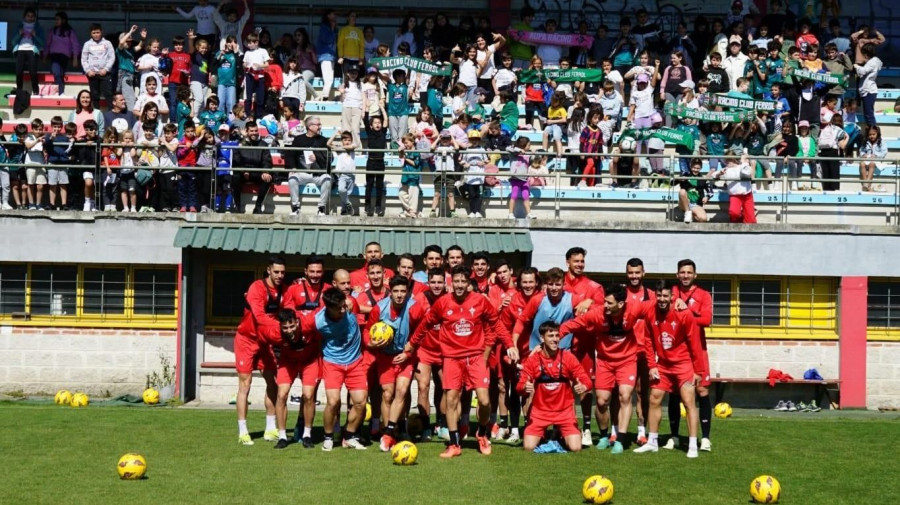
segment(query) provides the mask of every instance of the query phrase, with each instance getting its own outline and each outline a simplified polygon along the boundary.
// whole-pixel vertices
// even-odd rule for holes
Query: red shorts
[[[617,384],[621,386],[625,385],[634,387],[637,374],[637,362],[636,357],[622,361],[612,362],[601,360],[597,360],[596,365],[596,370],[594,382],[594,388],[597,390],[613,391]]]
[[[364,363],[364,358],[361,357],[349,365],[340,365],[328,362],[323,360],[323,372],[326,390],[340,389],[342,385],[346,385],[349,391],[368,390],[366,373],[367,369]]]
[[[595,377],[595,351],[593,347],[584,350],[572,347],[572,354],[579,360],[585,373],[593,380]]]
[[[445,357],[443,360],[443,386],[444,390],[461,390],[464,386],[470,390],[489,387],[490,377],[483,355],[478,354],[476,355],[459,358],[449,358]]]
[[[432,366],[441,366],[443,361],[439,350],[433,350],[421,347],[416,350],[416,360],[421,363]]]
[[[260,343],[256,338],[244,335],[236,332],[234,340],[235,368],[239,374],[249,374],[256,370],[275,370],[276,366],[274,353],[269,345]]]
[[[533,408],[528,415],[528,424],[525,428],[524,433],[525,436],[532,436],[543,437],[547,427],[551,425],[555,426],[565,438],[571,435],[579,435],[582,433],[578,429],[574,413],[574,409],[568,409],[562,412],[543,412]]]
[[[396,380],[401,377],[411,381],[414,369],[414,360],[408,359],[403,363],[399,365],[392,363],[396,355],[378,354],[376,357],[376,365],[378,377],[378,383],[381,385],[391,385],[395,384]]]
[[[710,370],[708,353],[706,349],[703,349],[701,359],[702,364],[702,369],[695,372],[701,377],[700,384],[701,387],[708,387],[711,385],[710,376]]]
[[[303,386],[314,386],[322,377],[321,357],[314,357],[310,359],[293,350],[282,351],[277,367],[276,378],[276,384],[292,384],[295,379],[299,376]]]
[[[692,382],[694,374],[693,367],[689,364],[683,364],[678,366],[670,367],[658,366],[660,378],[655,381],[651,380],[651,388],[664,391],[671,393],[677,393],[684,384]]]

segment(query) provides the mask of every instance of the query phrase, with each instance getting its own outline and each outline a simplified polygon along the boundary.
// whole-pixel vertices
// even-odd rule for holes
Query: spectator
[[[840,156],[840,151],[846,148],[850,137],[843,131],[843,123],[841,115],[835,114],[831,117],[831,121],[822,128],[818,140],[819,156],[826,159],[821,159],[822,174],[822,178],[826,180],[822,183],[824,191],[838,191],[840,188],[840,160],[836,159]]]
[[[826,51],[828,44],[834,44],[837,49],[838,53],[842,53],[844,54],[848,53],[851,47],[851,43],[850,38],[847,37],[842,33],[839,19],[830,19],[828,27],[831,37],[826,44]]]
[[[756,211],[754,203],[752,181],[752,173],[748,157],[745,153],[741,158],[739,163],[730,157],[726,163],[726,168],[710,173],[710,177],[714,179],[721,179],[727,181],[727,189],[729,193],[729,216],[730,222],[735,223],[756,224]]]
[[[266,92],[264,102],[264,115],[271,115],[278,116],[280,113],[281,94],[284,83],[282,65],[276,60],[274,49],[270,48],[266,50],[268,54],[267,65],[265,69],[265,82]]]
[[[401,146],[399,150],[402,163],[401,189],[399,195],[400,202],[403,209],[400,214],[400,217],[407,217],[414,218],[419,217],[418,208],[421,175],[418,173],[422,170],[420,161],[421,159],[421,153],[412,151],[416,148],[414,135],[410,134],[405,134],[401,140]],[[368,194],[368,181],[367,183],[367,196]]]
[[[424,18],[414,31],[414,35],[416,51],[413,55],[419,58],[423,58],[424,54],[424,49],[427,47],[432,47],[434,43],[434,35],[435,21],[433,17],[429,16]]]
[[[691,88],[693,87],[692,74],[690,68],[684,65],[684,54],[680,51],[675,51],[670,56],[670,65],[664,70],[660,86],[660,100],[667,103],[675,103],[680,99],[682,92],[682,84],[689,81],[691,82]],[[674,123],[673,118],[667,115],[666,120],[666,126],[671,127]]]
[[[878,91],[877,80],[878,74],[882,67],[882,62],[875,54],[875,49],[876,45],[873,43],[867,43],[861,48],[860,53],[862,57],[862,64],[853,65],[860,80],[858,87],[863,106],[863,114],[867,125],[872,126],[876,125],[875,111],[875,102],[877,98]]]
[[[415,30],[417,23],[416,17],[412,15],[407,15],[401,23],[398,29],[392,45],[393,54],[398,54],[399,47],[402,42],[409,44],[409,54],[416,54],[417,48],[415,37]]]
[[[303,76],[307,91],[306,95],[308,100],[314,100],[316,95],[312,86],[312,82],[315,76],[315,72],[318,66],[318,59],[314,48],[310,43],[307,31],[301,27],[294,31],[294,39],[297,47],[296,54],[298,62],[298,67]]]
[[[264,116],[265,90],[265,70],[268,65],[269,56],[267,51],[259,47],[259,39],[257,35],[251,33],[246,40],[247,51],[243,59],[243,65],[245,72],[245,78],[246,108],[253,113],[253,118],[258,121]],[[252,108],[249,106],[252,101]]]
[[[616,40],[608,35],[608,26],[601,24],[597,28],[592,45],[590,50],[590,54],[596,62],[601,62],[603,59],[611,57]]]
[[[125,131],[131,130],[134,125],[136,120],[136,116],[132,111],[127,108],[126,102],[124,96],[121,92],[117,92],[113,95],[113,99],[108,110],[103,113],[104,122],[108,127],[116,129],[119,134]]]
[[[767,146],[775,157],[776,164],[775,177],[780,180],[783,176],[784,165],[788,165],[788,176],[791,180],[789,188],[792,191],[797,190],[797,181],[800,177],[800,167],[794,159],[798,156],[799,147],[798,138],[795,134],[793,124],[789,119],[781,124],[780,136],[776,135],[773,139]],[[775,188],[777,191],[781,191],[781,182],[776,181]]]
[[[874,125],[868,128],[866,143],[864,147],[860,150],[859,156],[869,161],[862,161],[859,166],[860,174],[860,178],[864,181],[862,185],[862,190],[868,192],[872,191],[872,182],[875,170],[878,164],[875,160],[884,159],[887,154],[887,148],[884,144],[881,135],[881,131],[879,127]]]
[[[469,208],[468,217],[473,218],[482,218],[483,188],[485,181],[485,166],[488,161],[487,154],[481,146],[481,133],[477,130],[470,130],[468,134],[469,147],[461,154],[461,166],[467,170],[463,181],[457,183],[463,196],[467,199]]]
[[[342,132],[336,132],[334,136],[328,142],[328,147],[336,153],[336,162],[332,172],[337,178],[338,188],[338,192],[341,202],[341,215],[354,215],[354,209],[350,202],[349,198],[355,187],[356,157],[356,149],[360,147],[355,143],[353,134],[347,130]]]
[[[523,136],[516,139],[515,145],[508,148],[512,156],[510,163],[510,176],[509,180],[510,188],[510,193],[508,203],[508,219],[515,219],[515,204],[516,200],[521,200],[524,206],[526,219],[532,219],[531,210],[530,193],[528,183],[528,168],[530,161],[527,153],[530,142],[528,138]]]
[[[372,150],[368,154],[366,164],[366,179],[365,200],[364,204],[366,215],[370,217],[376,214],[384,217],[386,192],[384,179],[385,165],[385,152],[387,148],[387,132],[384,128],[384,121],[382,116],[373,116],[366,123],[367,140],[368,148]],[[392,131],[392,139],[400,139],[407,134],[404,130],[403,135],[394,136]],[[394,71],[402,71],[401,68]]]
[[[328,9],[323,15],[315,48],[319,65],[320,65],[323,82],[323,88],[322,97],[326,100],[331,100],[331,93],[334,81],[335,70],[334,66],[337,55],[337,28],[336,24],[337,16],[334,10]]]
[[[137,52],[141,51],[146,34],[146,30],[141,30],[141,39],[135,43],[134,36],[138,29],[138,25],[132,25],[130,30],[119,35],[118,42],[116,49],[117,75],[116,91],[122,92],[126,100],[126,104],[131,111],[136,108],[135,82],[134,77],[136,71],[135,61]]]
[[[810,122],[802,119],[798,124],[798,148],[797,152],[798,164],[798,177],[803,162],[798,160],[808,159],[811,180],[821,179],[821,169],[817,164],[814,158],[817,156],[818,150],[815,136],[810,135]],[[812,182],[810,187],[802,186],[798,189],[814,189],[818,183]]]
[[[433,179],[434,187],[434,195],[429,217],[437,217],[442,195],[446,194],[448,204],[447,217],[452,217],[455,212],[455,201],[454,190],[451,184],[454,178],[452,174],[456,171],[457,152],[463,148],[452,135],[448,129],[441,131],[438,138],[433,141],[432,148],[434,152],[435,174]]]
[[[214,19],[217,9],[209,5],[209,0],[198,0],[198,5],[194,6],[190,11],[185,11],[176,6],[174,10],[185,19],[196,19],[196,27],[194,31],[200,39],[206,40],[209,47],[216,47],[216,23]]]
[[[299,117],[302,111],[304,110],[307,97],[307,84],[302,73],[300,73],[298,60],[295,56],[291,56],[284,64],[283,79],[283,83],[281,93],[281,103],[292,110],[295,117]]]
[[[375,37],[374,26],[370,25],[365,25],[363,29],[364,47],[364,53],[365,65],[369,65],[370,60],[376,57],[376,49],[382,43]]]
[[[44,31],[38,22],[36,12],[33,7],[25,8],[23,19],[14,31],[11,39],[12,51],[15,54],[16,90],[24,90],[24,78],[26,66],[29,72],[33,96],[39,94],[39,83],[37,77],[37,57],[44,50],[46,39]]]
[[[694,158],[690,160],[690,176],[684,179],[679,182],[679,195],[678,206],[684,213],[683,222],[690,223],[694,221],[701,222],[708,222],[708,217],[704,207],[713,194],[708,180],[701,175],[702,161],[698,158]]]
[[[341,114],[341,127],[342,131],[351,133],[354,146],[361,146],[361,142],[359,133],[361,125],[363,101],[362,86],[360,79],[360,70],[358,66],[352,66],[347,68],[347,78],[341,85],[338,90],[337,94],[341,96],[342,107]]]
[[[243,14],[239,17],[233,1],[227,4],[225,0],[221,0],[213,14],[213,20],[219,30],[220,42],[219,50],[224,49],[224,43],[228,36],[232,36],[237,40],[242,40],[243,36],[244,28],[250,16],[250,10],[248,6],[247,0],[243,0]],[[227,5],[229,6],[223,17],[222,10]]]
[[[80,192],[83,200],[82,210],[88,212],[97,210],[94,193],[94,171],[97,164],[98,151],[96,147],[99,139],[98,132],[98,125],[92,120],[87,120],[84,125],[85,135],[83,138],[79,138],[78,142],[82,144],[80,147],[75,148],[75,152],[76,163],[82,166],[81,171],[81,177],[83,188]],[[77,210],[77,201],[73,200]],[[75,170],[76,175],[79,171]]]
[[[183,35],[177,35],[172,38],[172,43],[174,50],[167,55],[170,60],[168,88],[169,94],[169,111],[176,112],[179,101],[177,97],[179,87],[189,87],[190,83],[191,59],[191,53],[184,51],[185,39]],[[227,38],[226,36],[223,40],[223,44]]]
[[[123,208],[122,212],[137,212],[137,190],[138,186],[135,172],[137,161],[137,153],[135,147],[135,137],[133,133],[129,131],[123,134],[121,140],[123,145],[121,156],[121,165],[119,169],[117,178],[118,182],[118,188]]]
[[[683,22],[679,22],[676,29],[676,34],[670,40],[668,45],[670,54],[677,52],[681,52],[683,65],[689,69],[693,68],[693,57],[697,52],[697,48],[691,37],[688,33],[686,24]]]
[[[648,12],[643,8],[639,8],[636,13],[637,24],[631,29],[636,45],[636,49],[638,52],[646,49],[652,47],[659,41],[660,27],[649,19]]]
[[[412,71],[407,75],[409,87],[409,96],[411,101],[418,101],[422,107],[427,107],[427,90],[429,82],[433,75],[422,72]],[[421,57],[425,60],[433,63],[437,54],[436,48],[432,46],[425,46]]]
[[[180,212],[197,212],[199,205],[197,182],[197,172],[193,170],[183,170],[179,171],[178,190]],[[176,152],[178,160],[178,166],[184,168],[191,168],[196,167],[199,153],[195,143],[197,139],[196,128],[193,121],[187,121],[183,128],[183,137]],[[123,205],[126,205],[125,197],[123,193]],[[135,204],[131,203],[133,209]]]
[[[493,91],[492,80],[497,71],[494,61],[494,54],[505,44],[506,40],[501,34],[494,33],[490,33],[491,41],[489,45],[483,33],[476,36],[475,43],[477,54],[478,66],[481,70],[477,77],[477,86],[484,88],[487,92],[485,99],[487,103],[493,102],[494,95]]]
[[[99,108],[101,96],[110,104],[112,96],[112,82],[110,73],[115,62],[116,57],[115,50],[108,40],[104,39],[101,25],[95,23],[90,26],[90,37],[83,45],[81,56],[81,65],[88,78],[90,91],[89,95],[93,101],[93,108]],[[104,124],[100,123],[101,136]]]
[[[332,182],[330,172],[329,154],[326,149],[328,141],[320,134],[321,128],[321,119],[317,116],[308,116],[305,121],[306,131],[304,135],[294,137],[289,150],[285,154],[285,168],[289,170],[288,179],[290,190],[292,215],[300,215],[300,195],[304,187],[313,183],[319,190],[320,194],[317,211],[317,216],[325,216],[331,194]]]
[[[159,82],[156,76],[149,76],[145,84],[145,90],[138,98],[133,110],[135,115],[139,115],[143,110],[147,103],[152,102],[156,104],[161,114],[169,114],[169,108],[163,95],[157,91],[159,86]]]
[[[55,24],[48,34],[47,45],[44,55],[45,62],[49,58],[51,65],[51,73],[54,77],[58,95],[63,95],[65,88],[65,76],[70,60],[73,67],[78,68],[80,46],[74,29],[70,26],[67,14],[63,11],[58,11],[55,16]],[[17,76],[22,74],[17,72]]]
[[[337,38],[337,46],[338,64],[345,68],[362,65],[365,54],[364,50],[365,46],[363,31],[356,25],[357,15],[356,11],[350,11],[347,16],[347,20],[348,24],[340,29]]]
[[[144,92],[146,80],[151,76],[155,77],[161,92],[161,84],[160,61],[162,56],[164,56],[159,39],[154,38],[145,44],[146,51],[137,61],[135,70],[140,72],[139,87],[139,92]],[[142,45],[147,33],[142,30]],[[167,55],[168,50],[164,51]]]
[[[741,43],[739,40],[732,38],[728,45],[729,54],[722,63],[722,67],[728,76],[731,92],[738,89],[737,83],[738,79],[745,76],[746,63],[749,61],[749,57],[741,52]]]
[[[851,35],[851,43],[855,50],[854,65],[863,65],[874,56],[874,50],[880,45],[884,44],[886,40],[885,36],[873,27],[862,25],[859,30]],[[873,44],[872,56],[866,57],[863,50],[866,44]]]
[[[156,124],[155,131],[158,137],[162,137],[164,125],[159,113],[159,106],[154,102],[148,102],[144,107],[138,121],[136,121],[131,129],[133,132],[136,138],[144,132],[143,124]],[[176,126],[176,133],[177,131],[177,124]],[[125,132],[123,130],[120,134]]]
[[[246,127],[246,134],[240,147],[233,149],[233,164],[238,172],[242,172],[238,182],[234,186],[239,213],[243,213],[243,206],[239,201],[244,183],[253,183],[257,185],[257,197],[252,214],[262,214],[265,200],[273,182],[271,153],[268,144],[260,137],[258,124],[254,121],[248,121]],[[241,171],[247,169],[264,169],[252,171]]]
[[[221,103],[221,109],[227,113],[230,112],[236,103],[237,81],[237,57],[238,45],[236,39],[232,36],[227,36],[225,42],[224,49],[218,51],[215,58],[217,63],[216,77],[217,89],[217,95]]]
[[[91,91],[83,90],[78,93],[76,100],[76,109],[70,114],[67,122],[72,122],[76,124],[77,130],[76,137],[84,137],[84,122],[89,119],[96,121],[99,129],[98,134],[102,135],[105,130],[105,122],[104,117],[100,110],[93,105],[96,101]]]
[[[446,15],[440,12],[435,15],[435,27],[433,35],[433,45],[438,49],[438,53],[435,58],[442,61],[448,61],[451,48],[458,43],[459,38],[459,34],[456,27],[452,25]]]
[[[205,101],[209,83],[209,70],[211,67],[212,58],[209,52],[209,45],[207,41],[203,39],[198,39],[192,29],[187,32],[189,48],[191,55],[190,82],[190,88],[193,100],[192,107],[192,115],[196,116],[200,114]],[[248,97],[250,95],[248,86]]]
[[[72,155],[75,129],[74,125],[69,129],[72,131],[71,138],[64,129],[62,118],[55,115],[51,120],[51,132],[44,137],[43,142],[44,158],[48,166],[46,167],[49,198],[49,207],[54,210],[68,210],[68,168],[64,166],[58,167],[60,165],[67,165],[73,162]],[[60,198],[60,206],[56,204],[58,191]]]
[[[540,57],[544,64],[545,68],[550,69],[555,69],[559,67],[559,63],[562,56],[562,47],[557,45],[547,44],[538,44],[535,50],[535,54]],[[553,19],[548,19],[545,23],[544,29],[546,33],[555,33],[557,29],[558,25],[557,21]]]

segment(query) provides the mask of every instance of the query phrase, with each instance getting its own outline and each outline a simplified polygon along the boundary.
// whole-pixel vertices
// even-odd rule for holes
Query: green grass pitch
[[[238,446],[234,411],[181,408],[158,408],[30,406],[8,402],[0,405],[0,455],[3,470],[0,503],[132,503],[223,503],[396,504],[421,503],[454,504],[579,504],[583,479],[593,474],[605,474],[615,483],[614,504],[747,504],[750,480],[761,474],[775,475],[783,486],[782,504],[889,504],[900,498],[900,416],[895,414],[823,412],[819,414],[766,413],[738,410],[732,419],[713,421],[713,452],[688,461],[684,452],[661,451],[655,454],[617,456],[589,448],[578,454],[528,455],[520,448],[494,444],[493,456],[478,455],[473,441],[464,442],[463,456],[447,462],[438,458],[443,443],[419,443],[418,465],[399,468],[376,445],[363,452],[337,448],[330,453],[295,445],[278,452],[258,434],[265,425],[262,412],[252,411],[249,420],[251,431],[260,436],[253,447]],[[148,477],[140,481],[119,481],[115,463],[122,454],[133,451],[147,456]]]

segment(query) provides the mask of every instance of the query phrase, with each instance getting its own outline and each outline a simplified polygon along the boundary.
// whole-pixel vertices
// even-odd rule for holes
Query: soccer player
[[[647,359],[644,353],[644,339],[649,337],[649,331],[644,320],[640,320],[635,323],[634,331],[638,346],[637,377],[635,391],[637,398],[637,408],[638,426],[637,443],[642,444],[647,442],[645,426],[646,426],[646,414],[649,408],[649,370],[647,364]],[[644,278],[645,274],[644,265],[640,258],[630,258],[626,264],[626,274],[627,280],[626,289],[629,302],[640,303],[646,302],[655,303],[656,299],[654,291],[644,286]],[[618,411],[618,402],[614,401],[614,407],[611,411]]]
[[[459,426],[460,404],[460,394],[463,387],[475,390],[478,401],[478,427],[476,435],[481,453],[488,456],[491,452],[491,445],[488,436],[490,405],[488,395],[489,374],[487,368],[487,358],[496,338],[500,338],[507,346],[507,353],[513,361],[518,361],[518,353],[509,338],[508,332],[498,324],[499,316],[497,312],[485,297],[469,291],[470,281],[470,271],[466,266],[458,265],[451,270],[452,280],[452,292],[436,301],[422,324],[407,344],[404,352],[396,358],[402,363],[420,345],[425,335],[425,329],[440,323],[440,342],[444,374],[444,388],[447,399],[447,422],[450,433],[450,443],[440,457],[451,458],[461,455]]]
[[[368,316],[368,328],[381,321],[393,329],[393,340],[382,345],[368,344],[375,354],[377,374],[383,392],[382,399],[382,416],[386,422],[386,431],[380,440],[380,449],[384,452],[389,452],[399,437],[395,426],[406,409],[406,399],[413,373],[414,361],[410,359],[405,359],[398,363],[396,357],[402,353],[410,337],[424,318],[429,307],[417,304],[409,291],[410,280],[399,274],[390,280],[390,296],[378,302]]]
[[[276,329],[280,326],[275,314],[282,309],[293,309],[294,305],[292,299],[287,295],[283,285],[285,273],[285,260],[279,256],[270,256],[266,271],[266,278],[251,283],[245,295],[245,308],[234,338],[235,368],[238,374],[239,384],[236,403],[239,433],[239,443],[243,445],[253,445],[246,422],[248,399],[252,381],[252,371],[259,369],[266,383],[265,407],[266,411],[266,427],[263,440],[275,442],[278,438],[275,410],[277,387],[275,379],[276,365],[272,348],[259,333],[261,327],[271,327]]]
[[[381,412],[381,399],[382,393],[378,378],[376,367],[373,366],[375,362],[375,355],[369,345],[368,321],[367,316],[378,302],[389,296],[389,291],[385,285],[385,269],[381,259],[373,258],[367,263],[366,267],[368,274],[367,288],[361,292],[354,291],[359,310],[357,317],[363,336],[363,358],[368,380],[370,403],[374,413]],[[380,428],[380,415],[372,415],[370,422],[370,435],[377,435]]]
[[[487,295],[491,286],[490,279],[490,266],[488,254],[483,251],[472,253],[472,264],[471,268],[472,272],[471,283],[473,292]]]
[[[415,260],[413,256],[409,253],[403,253],[398,257],[397,268],[397,275],[407,279],[410,285],[412,297],[428,290],[427,282],[420,282],[413,279]]]
[[[368,266],[371,261],[377,259],[383,262],[383,252],[380,243],[372,241],[366,244],[364,251],[364,256],[366,263],[358,269],[350,272],[350,281],[354,291],[361,292],[370,288]],[[382,263],[385,281],[394,276],[394,272],[388,268],[384,268]]]
[[[454,245],[449,247],[446,253],[446,259],[445,263],[448,271],[453,269],[454,267],[463,265],[465,262],[465,255],[464,251],[459,245]]]
[[[512,364],[508,358],[502,355],[502,345],[496,345],[489,358],[489,367],[491,374],[491,384],[490,393],[492,409],[492,429],[491,433],[492,439],[504,440],[509,432],[508,390],[514,389],[516,384],[507,382],[507,378],[511,375],[507,370]],[[515,282],[509,262],[502,258],[494,262],[494,274],[490,282],[487,296],[501,315],[510,302],[512,296],[516,293]]]
[[[424,270],[418,271],[413,274],[413,279],[424,284],[429,284],[429,273],[432,268],[443,268],[444,261],[442,248],[438,245],[433,244],[425,247],[422,254],[423,258]]]
[[[593,331],[596,336],[596,364],[594,386],[598,409],[602,414],[608,409],[613,390],[617,389],[620,405],[617,421],[617,431],[615,435],[607,436],[606,430],[601,429],[601,438],[596,447],[601,450],[611,446],[613,454],[621,454],[625,449],[621,441],[627,442],[627,432],[632,412],[631,399],[637,373],[637,340],[634,334],[634,323],[643,318],[648,307],[639,303],[628,303],[626,291],[623,285],[612,285],[606,292],[603,309],[595,309],[562,324],[559,333],[564,337],[572,332]]]
[[[430,407],[428,395],[431,382],[434,381],[434,390],[433,399],[436,410],[436,419],[441,437],[449,440],[449,432],[446,427],[446,422],[444,414],[446,410],[446,398],[443,394],[442,381],[442,362],[439,338],[440,324],[425,329],[426,333],[416,353],[416,375],[418,391],[418,397],[417,401],[419,413],[424,421],[422,441],[430,441],[433,434],[430,424]],[[416,304],[430,309],[437,300],[446,293],[445,272],[441,267],[430,268],[428,275],[428,291],[415,296]]]
[[[652,313],[653,317],[647,320],[652,336],[645,341],[645,355],[647,356],[651,379],[649,421],[649,438],[647,444],[635,449],[635,453],[658,452],[658,431],[661,418],[661,405],[664,394],[668,392],[671,397],[680,398],[686,407],[689,430],[689,448],[687,454],[688,458],[698,458],[697,437],[698,413],[695,404],[695,388],[702,377],[696,372],[704,366],[698,328],[695,323],[695,318],[687,311],[673,310],[674,286],[673,281],[659,281],[657,285],[657,294],[656,309]]]
[[[677,263],[677,270],[678,283],[672,288],[673,303],[675,311],[686,311],[692,315],[699,330],[702,353],[700,359],[701,366],[694,371],[700,375],[700,380],[696,388],[699,406],[699,416],[702,435],[700,450],[705,451],[711,451],[710,433],[712,413],[712,408],[709,396],[710,376],[710,370],[705,332],[705,328],[709,327],[712,322],[712,298],[709,292],[696,285],[696,266],[694,261],[690,259],[683,259]],[[678,403],[678,398],[673,395],[669,397],[668,410],[671,435],[664,448],[673,449],[679,445],[678,435],[680,422],[680,407]]]
[[[357,431],[364,418],[367,390],[366,370],[361,351],[362,342],[359,324],[356,317],[348,311],[345,293],[338,288],[329,288],[323,295],[325,307],[301,318],[301,333],[308,339],[318,339],[322,344],[323,366],[327,403],[324,413],[325,440],[322,447],[323,451],[331,451],[333,447],[333,434],[336,418],[339,414],[341,402],[341,387],[345,385],[351,397],[352,407],[348,413],[346,427],[343,434],[343,447],[362,450],[367,448],[360,442]]]
[[[324,261],[320,256],[313,255],[306,258],[304,273],[304,278],[298,280],[288,288],[288,290],[296,304],[296,310],[302,313],[316,310],[324,306],[322,299],[322,293],[332,286],[326,282],[323,282],[324,274]]]
[[[520,272],[515,293],[510,297],[509,302],[500,312],[501,323],[508,331],[512,333],[520,316],[532,298],[543,294],[540,275],[535,267],[526,267]],[[513,363],[504,365],[504,378],[506,383],[511,385],[507,391],[507,406],[509,413],[510,433],[507,442],[513,444],[520,441],[519,420],[523,403],[522,398],[515,387],[518,383],[519,368]],[[529,345],[529,339],[520,338],[518,342],[513,340],[517,347],[520,356],[528,356],[530,352]],[[532,331],[531,326],[523,326],[522,334],[530,335]]]
[[[296,313],[293,309],[283,309],[278,312],[279,328],[279,336],[271,338],[276,357],[277,369],[276,373],[277,393],[275,408],[278,439],[274,449],[285,449],[288,445],[286,434],[287,403],[289,394],[295,378],[300,376],[303,387],[303,402],[301,410],[304,417],[304,433],[302,439],[304,449],[313,447],[311,436],[315,406],[315,391],[321,376],[321,368],[320,347],[318,342],[303,339]]]
[[[385,284],[386,271],[383,263],[381,259],[373,259],[366,264],[367,275],[366,288],[362,291],[356,291],[356,285],[354,288],[355,297],[359,305],[361,312],[359,318],[360,325],[365,324],[366,316],[371,310],[377,302],[387,297],[389,293]],[[351,272],[351,285],[353,282]]]
[[[516,389],[521,394],[528,395],[530,399],[528,417],[523,446],[526,451],[533,451],[543,438],[546,428],[552,425],[562,434],[570,451],[577,452],[582,449],[581,436],[574,414],[574,400],[572,391],[579,395],[587,391],[590,380],[577,358],[570,352],[559,348],[560,337],[559,325],[552,321],[546,321],[539,326],[541,345],[539,351],[528,356],[523,362],[519,380]]]

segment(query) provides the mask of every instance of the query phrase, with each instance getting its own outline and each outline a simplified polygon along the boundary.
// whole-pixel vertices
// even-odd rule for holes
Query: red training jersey
[[[712,298],[709,292],[694,284],[690,289],[684,290],[681,285],[673,287],[672,292],[673,300],[680,299],[686,303],[688,307],[688,311],[694,316],[696,325],[699,327],[699,333],[702,345],[705,350],[706,344],[705,328],[710,326],[712,322],[713,312]]]
[[[593,332],[596,337],[596,344],[597,358],[612,362],[628,360],[636,356],[638,349],[637,342],[634,332],[634,324],[639,320],[648,318],[647,312],[652,309],[652,305],[627,303],[618,316],[606,316],[604,308],[600,307],[593,308],[584,314],[562,324],[559,332],[561,336],[574,332],[587,331]]]
[[[306,279],[300,279],[287,288],[295,305],[295,309],[299,315],[324,307],[324,302],[321,297],[324,291],[332,287],[330,284],[322,282],[318,284],[312,284]]]
[[[698,328],[693,317],[686,311],[676,311],[671,308],[663,314],[656,308],[651,312],[652,318],[647,321],[652,337],[645,340],[645,351],[650,369],[659,366],[664,369],[672,369],[681,364],[690,363],[696,373],[703,369],[702,351]]]
[[[571,411],[574,404],[573,385],[579,382],[590,389],[592,382],[577,358],[571,352],[564,350],[559,350],[554,357],[549,357],[542,351],[529,355],[523,362],[519,381],[516,389],[521,394],[526,394],[525,390],[526,382],[532,382],[534,386],[534,393],[531,403],[532,413],[536,410],[542,412],[558,412]]]
[[[172,61],[172,67],[169,76],[169,83],[184,85],[190,84],[191,55],[188,53],[183,51],[179,52],[175,51],[170,51],[168,56]]]
[[[641,303],[648,302],[654,304],[656,303],[656,296],[654,291],[642,286],[635,290],[628,284],[626,288],[628,303]],[[650,335],[644,320],[640,320],[635,323],[634,331],[640,353],[644,348],[644,342]]]
[[[280,338],[280,324],[276,318],[278,310],[286,308],[294,310],[294,303],[287,290],[283,287],[279,289],[270,285],[268,279],[261,279],[253,282],[249,287],[245,296],[245,306],[242,318],[237,328],[237,332],[250,337],[258,337],[260,326],[274,326],[276,335]]]
[[[421,347],[433,353],[440,354],[439,332],[440,334],[440,323],[424,329],[425,334],[421,344]],[[419,294],[414,297],[416,304],[422,307],[426,312],[430,310],[436,300],[446,295],[441,295],[435,298],[428,291]]]
[[[458,358],[474,356],[483,353],[488,348],[493,346],[498,338],[506,347],[513,347],[508,331],[499,324],[499,314],[486,297],[476,293],[468,292],[462,301],[458,301],[455,295],[449,294],[435,301],[424,322],[410,339],[411,347],[418,347],[424,338],[425,329],[440,324],[439,340],[442,357],[448,358]]]
[[[367,264],[360,268],[351,272],[350,273],[350,281],[351,285],[355,291],[364,291],[370,288],[371,286],[368,279]],[[394,276],[395,272],[389,268],[385,267],[384,270],[383,286],[388,286],[390,278]]]
[[[573,276],[570,272],[566,272],[564,279],[564,290],[574,294],[580,295],[585,299],[590,298],[596,303],[603,305],[605,297],[605,292],[603,286],[592,280],[585,275]]]

